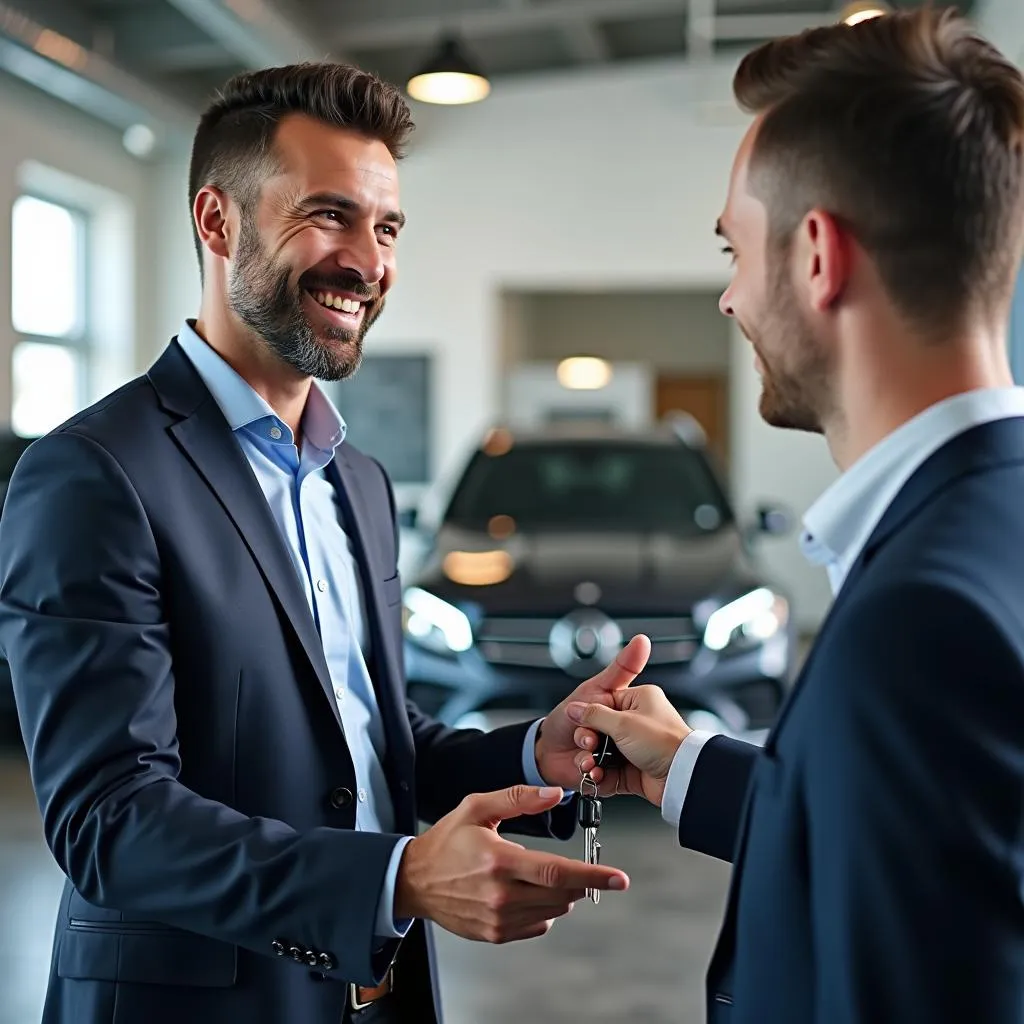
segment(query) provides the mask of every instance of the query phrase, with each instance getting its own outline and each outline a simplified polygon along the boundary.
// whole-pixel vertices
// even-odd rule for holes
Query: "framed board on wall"
[[[347,440],[365,453],[379,459],[395,484],[425,484],[430,481],[431,463],[430,439],[432,427],[430,401],[431,356],[424,354],[365,355],[359,370],[351,379],[328,386],[330,395],[348,426]]]

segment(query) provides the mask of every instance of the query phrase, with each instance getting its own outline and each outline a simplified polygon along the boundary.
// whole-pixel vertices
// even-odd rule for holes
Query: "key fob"
[[[604,769],[619,768],[625,765],[625,759],[610,736],[598,732],[598,741],[596,749],[593,755],[596,766]]]

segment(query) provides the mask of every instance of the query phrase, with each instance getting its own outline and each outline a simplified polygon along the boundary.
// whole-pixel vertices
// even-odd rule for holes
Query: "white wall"
[[[117,383],[137,368],[132,350],[136,339],[150,332],[150,306],[147,298],[154,293],[156,261],[144,256],[153,246],[149,168],[125,152],[116,132],[10,78],[0,77],[0,228],[0,420],[8,421],[11,397],[11,354],[16,340],[11,322],[11,247],[9,210],[24,184],[53,185],[56,190],[73,190],[74,196],[99,214],[98,231],[108,241],[117,263],[107,259],[105,268],[116,277],[103,279],[96,304],[100,341],[104,342],[104,323],[108,329],[100,370],[105,384]],[[104,314],[102,299],[118,292],[124,284],[122,305]]]
[[[574,355],[592,355],[615,361],[622,359],[643,360],[656,370],[683,374],[728,373],[730,352],[730,325],[717,309],[717,293],[684,291],[616,291],[587,293],[538,293],[514,296],[512,323],[522,337],[517,340],[524,359],[556,361]],[[509,334],[508,311],[506,307],[505,336]]]

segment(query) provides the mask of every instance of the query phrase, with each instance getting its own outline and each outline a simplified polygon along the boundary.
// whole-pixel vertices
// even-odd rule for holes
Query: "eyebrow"
[[[351,213],[362,213],[363,209],[358,202],[343,194],[334,192],[319,192],[306,197],[300,204],[303,209],[310,209],[316,207],[327,207]],[[381,220],[401,228],[406,224],[406,215],[400,210],[391,210],[384,214]]]

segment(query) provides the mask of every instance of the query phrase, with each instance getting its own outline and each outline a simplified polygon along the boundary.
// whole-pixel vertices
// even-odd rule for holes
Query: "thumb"
[[[460,809],[466,822],[494,829],[502,821],[524,815],[539,814],[556,806],[564,798],[563,790],[558,787],[535,787],[523,785],[516,785],[506,789],[485,793],[472,794],[463,800]]]
[[[609,736],[617,743],[625,738],[627,734],[623,713],[612,709],[600,704],[587,704],[579,702],[572,702],[567,706],[566,713],[571,720],[585,727]]]
[[[589,684],[607,692],[613,692],[628,687],[645,668],[651,652],[651,641],[645,634],[639,634],[634,636],[619,653],[613,662],[591,679]]]

